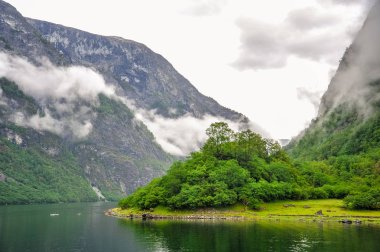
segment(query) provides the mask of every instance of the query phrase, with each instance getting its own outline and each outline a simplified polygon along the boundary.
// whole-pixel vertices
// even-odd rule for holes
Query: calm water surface
[[[363,225],[359,226],[334,223],[327,224],[288,222],[213,222],[157,221],[123,220],[104,216],[103,212],[115,205],[111,203],[82,203],[78,204],[36,205],[28,206],[0,206],[0,252],[21,251],[25,252],[32,251],[40,252],[47,251],[86,251],[93,252],[108,251],[113,252],[126,251],[272,251],[380,251],[380,227]],[[49,216],[56,212],[59,216]]]

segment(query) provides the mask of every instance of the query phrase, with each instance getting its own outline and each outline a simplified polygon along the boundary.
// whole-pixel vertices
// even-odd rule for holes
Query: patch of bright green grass
[[[380,211],[362,210],[351,210],[343,207],[343,201],[338,199],[323,199],[321,200],[292,201],[282,201],[278,202],[266,203],[262,205],[263,209],[261,211],[257,211],[258,215],[307,215],[315,215],[316,211],[322,210],[323,215],[328,216],[334,217],[341,216],[363,216],[380,217]],[[289,205],[295,205],[293,207]]]
[[[370,221],[374,223],[380,224],[380,211],[360,210],[350,210],[343,207],[343,201],[338,199],[324,199],[320,200],[286,201],[282,201],[267,203],[263,203],[260,210],[248,210],[244,205],[240,204],[223,208],[210,208],[191,210],[171,210],[168,208],[161,206],[155,208],[150,211],[144,211],[133,208],[123,210],[119,208],[112,209],[116,214],[122,217],[125,217],[131,214],[139,216],[143,213],[149,213],[153,215],[168,217],[168,216],[177,217],[200,216],[205,216],[217,218],[222,218],[241,217],[245,219],[262,220],[273,218],[287,220],[301,220],[336,221],[340,219],[360,219],[364,221]],[[323,215],[316,215],[316,213],[321,210]]]

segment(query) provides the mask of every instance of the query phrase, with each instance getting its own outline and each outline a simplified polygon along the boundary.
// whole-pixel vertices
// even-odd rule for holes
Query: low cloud
[[[82,138],[86,136],[91,132],[92,126],[91,121],[96,115],[92,108],[98,106],[98,95],[102,93],[108,96],[114,96],[115,92],[113,87],[106,84],[102,76],[94,71],[88,68],[76,66],[68,67],[59,67],[52,65],[47,59],[40,59],[40,66],[35,66],[25,59],[18,57],[0,53],[0,77],[4,77],[15,82],[24,93],[34,98],[43,107],[43,112],[35,115],[29,116],[20,111],[14,115],[10,119],[19,125],[33,128],[40,131],[49,131],[62,136],[72,136],[78,138]]]
[[[307,8],[294,10],[289,13],[285,21],[288,25],[302,31],[307,31],[313,29],[318,29],[331,26],[339,22],[339,18],[331,13],[326,13],[318,11],[316,8],[309,7]]]
[[[27,94],[39,100],[54,99],[65,99],[68,101],[74,101],[80,99],[90,102],[96,101],[99,93],[103,93],[109,96],[114,94],[114,88],[106,84],[102,76],[91,69],[79,66],[65,67],[59,67],[55,66],[46,59],[40,59],[41,66],[37,66],[33,65],[25,59],[0,53],[0,76],[5,77],[13,81]]]
[[[229,124],[230,128],[236,131],[248,128],[266,137],[270,135],[254,123],[248,123],[234,122],[221,117],[217,117],[209,115],[205,115],[201,118],[196,118],[189,114],[178,118],[167,118],[157,114],[155,110],[151,110],[149,111],[136,107],[133,101],[122,98],[122,101],[130,108],[134,111],[136,120],[143,122],[154,135],[157,143],[167,152],[179,156],[185,156],[194,151],[198,150],[203,145],[207,138],[206,129],[213,123],[223,121]]]
[[[240,70],[246,70],[250,69],[255,70],[260,69],[281,68],[286,66],[287,62],[290,57],[296,57],[316,61],[323,61],[335,65],[342,53],[342,50],[348,46],[354,33],[356,33],[358,26],[352,26],[348,30],[346,24],[343,23],[344,19],[338,15],[337,8],[330,11],[316,6],[290,11],[282,23],[274,24],[266,23],[250,18],[239,18],[236,23],[241,31],[240,44],[240,54],[232,65]]]
[[[380,101],[379,84],[371,85],[371,83],[380,82],[380,58],[377,56],[380,55],[380,45],[378,42],[380,38],[380,29],[378,25],[380,21],[380,3],[378,3],[370,12],[365,24],[362,29],[358,34],[358,36],[346,53],[342,63],[340,67],[329,86],[328,91],[323,97],[320,109],[318,114],[322,115],[343,103],[355,104],[359,111],[365,116],[372,113],[372,103]]]
[[[227,4],[227,0],[193,0],[190,2],[192,2],[190,6],[182,11],[183,14],[199,17],[215,15],[220,13],[225,5]]]
[[[44,113],[45,114],[42,118],[38,114],[27,117],[21,112],[18,112],[12,116],[11,120],[18,125],[25,127],[29,127],[38,130],[45,130],[53,133],[59,135],[66,135],[68,131],[71,131],[75,137],[80,138],[86,137],[91,131],[93,126],[90,121],[83,121],[80,114],[76,116],[77,118],[70,119],[64,118],[66,119],[56,119],[51,115],[49,110],[45,110]]]
[[[161,116],[151,114],[147,116],[145,110],[145,115],[141,113],[136,114],[137,118],[142,121],[155,136],[156,140],[162,147],[166,151],[174,155],[184,156],[199,149],[207,139],[206,130],[212,123],[222,121],[227,122],[232,129],[237,130],[240,128],[239,124],[222,118],[206,115],[202,118],[196,118],[190,115],[186,115],[176,119],[165,118]]]
[[[297,87],[297,98],[301,100],[306,100],[308,101],[314,106],[315,110],[316,111],[317,111],[319,106],[322,93],[321,91],[312,91],[307,89],[303,87],[299,87],[298,89]]]
[[[355,5],[370,4],[376,1],[374,0],[319,0],[319,2],[324,4],[325,3],[331,4],[346,5]]]
[[[34,115],[27,115],[21,111],[16,112],[9,119],[18,125],[35,129],[39,131],[48,131],[61,136],[68,137],[82,138],[88,136],[93,128],[92,121],[97,117],[93,108],[99,105],[98,95],[102,93],[114,99],[122,102],[135,112],[135,120],[143,122],[154,135],[157,142],[166,151],[174,155],[184,156],[199,149],[207,138],[205,131],[213,122],[226,121],[235,131],[248,126],[253,130],[265,136],[269,135],[254,124],[241,124],[218,117],[206,115],[202,118],[198,118],[188,115],[175,119],[162,117],[153,111],[148,111],[136,107],[134,102],[126,97],[117,96],[112,86],[106,84],[102,76],[88,68],[80,67],[56,67],[46,60],[41,60],[41,66],[36,66],[21,58],[0,53],[0,77],[5,77],[15,82],[24,93],[36,99],[43,110]],[[0,91],[0,101],[3,96]]]

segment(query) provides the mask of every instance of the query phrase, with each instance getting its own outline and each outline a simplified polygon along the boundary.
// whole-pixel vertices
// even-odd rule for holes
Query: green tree
[[[234,131],[229,127],[227,123],[223,122],[215,122],[217,123],[212,123],[208,129],[206,131],[207,137],[208,135],[208,139],[206,142],[203,147],[203,150],[218,158],[223,158],[223,150],[224,150],[226,146],[225,145],[232,142],[234,135]]]
[[[243,131],[238,133],[237,132],[235,137],[237,145],[236,157],[239,162],[240,163],[245,164],[251,160],[253,156],[255,156],[266,159],[265,158],[267,157],[266,143],[265,141],[259,134],[255,133],[248,129],[248,130]]]

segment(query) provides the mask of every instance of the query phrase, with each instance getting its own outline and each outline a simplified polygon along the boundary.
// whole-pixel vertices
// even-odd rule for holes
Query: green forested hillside
[[[380,208],[380,198],[379,194],[380,182],[380,103],[379,48],[379,44],[374,34],[378,34],[380,18],[380,2],[376,2],[372,7],[365,22],[352,43],[347,49],[341,60],[337,70],[322,98],[317,117],[305,131],[287,146],[287,150],[291,157],[301,162],[314,162],[329,168],[333,176],[339,179],[352,188],[345,202],[351,207],[374,208]]]
[[[287,146],[287,150],[291,157],[297,160],[296,162],[303,163],[304,166],[311,163],[329,169],[323,173],[329,173],[335,178],[339,179],[350,188],[350,194],[346,199],[346,203],[350,206],[358,208],[380,208],[380,114],[376,106],[373,107],[372,114],[363,116],[358,112],[356,107],[345,104],[334,109],[329,113],[315,121],[312,124],[304,133],[300,139],[294,141]]]
[[[98,197],[92,189],[90,183],[86,180],[82,170],[76,158],[61,138],[53,134],[47,132],[41,133],[29,128],[18,127],[11,122],[0,121],[0,204],[9,204],[42,203],[86,201],[97,201]],[[1,93],[10,103],[6,105],[0,103],[0,116],[7,117],[13,115],[15,110],[22,110],[29,114],[42,113],[39,106],[33,98],[25,95],[17,86],[16,84],[1,77],[0,82]]]
[[[0,173],[4,176],[0,183],[0,204],[50,203],[59,202],[94,201],[98,200],[97,196],[83,176],[81,169],[73,155],[67,150],[62,152],[57,156],[52,158],[49,154],[41,152],[36,148],[26,148],[8,140],[0,137]]]
[[[324,117],[316,119],[304,133],[301,138],[290,143],[287,147],[288,151],[292,157],[309,160],[323,160],[344,155],[360,155],[380,148],[380,112],[375,112],[369,116],[363,116],[353,107],[345,104],[338,107]]]
[[[206,207],[220,207],[241,203],[251,208],[258,208],[261,202],[289,199],[346,198],[347,207],[375,209],[379,208],[380,191],[378,186],[380,181],[380,174],[374,172],[373,162],[378,162],[380,152],[368,153],[362,156],[341,156],[322,161],[295,160],[289,157],[278,144],[270,140],[265,139],[249,130],[235,133],[224,123],[214,123],[207,131],[209,138],[201,150],[191,155],[187,160],[173,164],[166,176],[154,180],[148,185],[139,189],[133,194],[120,202],[121,208],[132,207],[137,207],[141,209],[148,209],[160,205],[167,206],[173,209],[190,209]],[[365,191],[368,203],[358,202],[357,195]]]
[[[81,139],[74,138],[69,134],[55,134],[43,129],[39,123],[49,124],[59,130],[62,124],[54,124],[47,116],[41,102],[26,94],[13,82],[0,77],[0,204],[17,204],[51,202],[92,201],[100,200],[91,187],[96,187],[107,200],[118,200],[125,195],[121,190],[132,191],[136,184],[144,184],[151,180],[150,176],[158,176],[163,172],[173,158],[164,152],[158,144],[153,142],[155,136],[141,123],[134,123],[134,114],[123,103],[111,99],[101,94],[98,97],[98,103],[89,107],[94,111],[92,132],[89,137]],[[62,117],[57,113],[56,122],[70,121],[70,117]],[[134,177],[139,177],[135,181],[127,184],[121,181],[130,180]],[[43,122],[32,121],[34,117],[45,118]],[[128,170],[124,167],[135,167]]]

